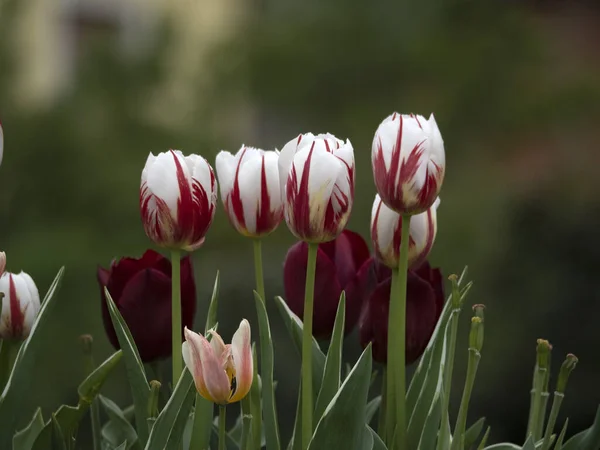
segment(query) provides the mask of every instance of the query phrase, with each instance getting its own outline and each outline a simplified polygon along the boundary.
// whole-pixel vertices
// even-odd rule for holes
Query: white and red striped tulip
[[[154,156],[151,152],[142,173],[140,193],[140,206],[143,225],[147,236],[159,246],[177,250],[193,251],[201,246],[214,217],[217,195],[217,184],[212,167],[203,157],[193,154],[185,157],[179,150],[170,150]]]
[[[212,337],[210,342],[201,334],[190,331],[186,326],[184,333],[186,341],[182,345],[182,352],[184,361],[194,380],[197,391],[202,397],[219,405],[224,405],[239,401],[247,395],[252,384],[253,376],[253,360],[251,346],[251,334],[249,322],[244,318],[233,337],[231,344],[226,345],[218,333],[211,331]]]
[[[353,148],[349,140],[343,141],[330,134],[321,134],[314,136],[311,132],[299,136],[286,144],[281,151],[279,157],[279,173],[284,203],[284,216],[291,232],[301,240],[314,243],[328,242],[336,238],[343,230],[350,216],[354,197],[354,176],[355,166]]]
[[[371,237],[376,257],[389,268],[398,268],[401,239],[402,216],[386,206],[377,194],[372,208],[371,223]],[[410,221],[408,267],[416,267],[425,261],[432,248],[437,232],[437,209],[440,202],[439,197],[430,208],[424,212],[412,216]]]
[[[24,339],[28,337],[32,328],[41,306],[39,294],[38,290],[31,276],[24,272],[17,274],[6,272],[0,278],[0,292],[4,295],[2,299],[2,307],[0,315],[0,337],[4,339]]]
[[[401,214],[417,214],[426,211],[438,197],[445,174],[445,157],[443,140],[433,115],[427,120],[421,115],[403,115],[394,112],[380,124],[375,134],[372,147],[372,165],[376,188],[383,202],[394,211]]]
[[[281,196],[278,168],[278,151],[266,151],[250,147],[243,146],[234,156],[228,151],[221,151],[216,158],[216,169],[222,201],[229,220],[236,230],[245,236],[256,237],[267,235],[276,229],[283,218],[283,207]]]

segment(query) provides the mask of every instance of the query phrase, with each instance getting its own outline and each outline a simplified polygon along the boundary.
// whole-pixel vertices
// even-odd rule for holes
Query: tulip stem
[[[254,256],[255,274],[256,288],[258,293],[262,299],[266,302],[265,294],[264,281],[263,271],[262,254],[262,241],[258,238],[254,240]]]
[[[182,372],[182,350],[181,352],[182,342],[181,338],[182,330],[181,307],[181,289],[180,284],[181,280],[180,271],[180,251],[174,250],[171,253],[172,277],[172,300],[171,304],[172,322],[172,385],[174,389]]]
[[[312,377],[312,331],[314,292],[316,265],[318,247],[318,243],[309,243],[306,275],[305,290],[303,325],[302,357],[302,449],[304,450],[308,448],[312,436],[313,428],[313,400]]]
[[[409,237],[411,216],[403,213],[402,218],[399,266],[392,270],[392,275],[388,329],[387,363],[388,362],[386,418],[387,430],[387,439],[389,448],[406,449],[406,381],[405,366],[406,296],[408,269]]]
[[[225,450],[226,448],[225,440],[226,436],[226,407],[222,405],[219,405],[219,431],[218,450]]]

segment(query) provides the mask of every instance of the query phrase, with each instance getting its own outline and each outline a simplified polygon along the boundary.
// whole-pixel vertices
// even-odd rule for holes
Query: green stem
[[[239,450],[247,450],[249,439],[252,422],[253,418],[252,417],[250,402],[250,394],[241,400],[240,404],[241,408],[242,422],[242,432],[240,440]]]
[[[0,352],[0,393],[1,395],[7,382],[8,382],[22,342],[18,340],[5,339],[1,341]]]
[[[468,408],[475,380],[479,362],[481,357],[480,352],[473,348],[469,348],[469,353],[467,370],[467,374],[459,411],[455,427],[452,441],[451,450],[462,450],[464,447],[464,438],[467,418]]]
[[[226,448],[226,407],[222,405],[219,405],[219,431],[218,450],[225,450]]]
[[[302,449],[307,450],[312,436],[313,426],[312,416],[313,412],[312,366],[312,327],[314,295],[314,287],[318,244],[314,243],[308,243],[308,255],[306,276],[303,324],[302,359]]]
[[[539,417],[541,412],[542,402],[542,395],[543,387],[545,376],[546,369],[541,367],[537,366],[536,372],[534,378],[534,389],[532,405],[531,410],[531,420],[528,427],[527,438],[530,435],[536,436],[539,434],[539,430],[536,429],[539,423]]]
[[[381,402],[379,410],[378,423],[378,435],[383,439],[385,439],[386,421],[386,404],[387,398],[386,394],[387,384],[387,369],[384,365],[382,379],[381,398]]]
[[[171,304],[172,320],[172,385],[174,389],[182,372],[183,365],[181,348],[182,344],[181,339],[182,322],[181,313],[181,301],[180,251],[174,250],[171,253],[172,277],[172,300]]]
[[[541,450],[549,450],[551,443],[551,437],[557,420],[558,414],[565,394],[559,392],[555,392],[548,422],[545,432],[544,438]]]
[[[449,406],[452,381],[453,368],[459,320],[460,308],[456,308],[452,310],[450,321],[451,321],[451,325],[450,340],[448,350],[448,358],[446,362],[444,377],[443,398],[442,414],[440,434],[438,441],[438,449],[443,449],[449,440],[449,435],[450,431],[448,427],[449,417]]]
[[[260,320],[260,316],[261,312],[258,312],[259,319],[261,377],[263,383],[262,388],[262,398],[264,421],[265,438],[267,450],[280,450],[280,445],[274,392],[273,381],[274,362],[273,353],[273,346],[268,321],[266,314],[266,305],[262,259],[262,248],[260,239],[254,239],[254,262],[255,268],[256,288],[264,307],[265,320]],[[260,416],[257,420],[256,430],[260,431]],[[260,435],[257,439],[260,441]]]
[[[395,424],[396,428],[389,426],[387,430],[388,444],[390,448],[393,440],[394,447],[402,450],[406,449],[406,385],[405,362],[406,306],[406,293],[408,270],[408,259],[411,215],[403,214],[402,218],[400,251],[398,268],[392,270],[392,275],[388,329],[388,339],[387,356],[388,368],[393,370],[388,374],[387,385],[388,400],[386,421],[388,425]]]

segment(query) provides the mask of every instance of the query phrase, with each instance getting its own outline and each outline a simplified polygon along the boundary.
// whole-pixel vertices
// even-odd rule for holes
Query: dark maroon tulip
[[[117,261],[113,260],[109,270],[98,266],[97,275],[101,290],[103,323],[110,342],[118,350],[120,346],[109,313],[104,293],[105,285],[128,326],[136,344],[142,360],[147,362],[171,356],[171,264],[169,260],[153,250],[147,250],[140,259],[125,257]],[[182,336],[184,327],[192,328],[196,305],[196,293],[191,256],[185,256],[181,261]]]
[[[359,269],[370,256],[367,244],[359,234],[345,229],[335,240],[325,243],[319,244],[316,267],[313,322],[313,335],[318,338],[325,339],[331,336],[341,292],[354,284]],[[308,253],[308,243],[300,241],[289,249],[284,264],[284,287],[286,303],[295,314],[303,318],[305,284]],[[357,323],[361,310],[364,297],[357,295],[350,295],[346,291],[345,328],[345,333],[349,333]]]
[[[414,270],[409,270],[407,288],[406,323],[406,364],[411,364],[419,358],[425,349],[434,330],[444,305],[443,279],[439,269],[432,269],[427,261]],[[373,257],[360,268],[356,284],[357,295],[363,295],[366,299],[359,321],[359,333],[361,345],[364,347],[372,341],[373,358],[377,361],[385,364],[387,359],[388,318],[391,283],[391,269],[377,262]]]

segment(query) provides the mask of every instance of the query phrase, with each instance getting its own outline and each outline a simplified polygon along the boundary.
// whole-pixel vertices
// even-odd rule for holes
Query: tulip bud
[[[561,367],[557,383],[556,392],[562,393],[564,394],[566,387],[570,374],[576,366],[578,362],[578,358],[572,354],[567,354],[566,358]]]
[[[0,278],[4,272],[6,265],[6,256],[5,252],[0,252]],[[1,133],[1,129],[0,131]],[[0,150],[1,152],[1,148]],[[1,154],[0,156],[1,158]]]
[[[158,245],[169,248],[193,251],[201,246],[214,217],[216,201],[216,181],[212,168],[204,158],[194,154],[185,157],[179,150],[171,150],[156,156],[150,153],[142,173],[140,193],[140,205],[143,224],[147,236]]]
[[[427,261],[419,267],[408,271],[406,314],[406,349],[405,360],[406,364],[410,364],[418,359],[425,349],[434,330],[443,309],[444,302],[443,281],[440,270],[431,268]],[[374,360],[384,364],[387,362],[388,321],[390,293],[391,289],[391,270],[372,258],[363,265],[358,275],[360,290],[365,297],[365,301],[359,321],[359,336],[361,344],[364,349],[371,341]]]
[[[97,275],[101,294],[103,323],[109,340],[115,349],[120,348],[117,336],[112,324],[104,293],[104,287],[106,287],[129,328],[143,361],[149,362],[171,356],[171,325],[171,261],[152,250],[147,250],[140,259],[126,257],[112,262],[109,270],[98,266]],[[183,326],[192,326],[196,307],[196,292],[191,259],[189,255],[181,259],[181,294],[182,328],[181,333],[183,337]]]
[[[389,208],[383,203],[380,196],[376,195],[372,210],[371,221],[371,237],[377,258],[390,268],[398,268],[401,240],[402,216]],[[410,232],[408,261],[409,267],[419,265],[425,261],[433,245],[437,230],[437,209],[440,202],[439,197],[432,206],[424,212],[413,216],[410,221]]]
[[[390,208],[400,214],[416,214],[425,212],[435,201],[439,194],[445,171],[445,158],[443,141],[433,115],[427,120],[421,115],[403,115],[394,112],[380,124],[375,134],[372,147],[372,161],[373,173],[377,190],[383,202]]]
[[[210,343],[203,335],[185,329],[185,341],[182,345],[182,353],[186,366],[192,375],[198,392],[204,398],[220,405],[224,405],[239,401],[247,395],[252,384],[253,376],[253,363],[250,326],[247,320],[243,319],[233,337],[231,344],[226,345],[219,334],[213,331]]]
[[[223,150],[216,156],[216,167],[222,201],[230,222],[239,233],[249,237],[259,237],[270,233],[276,229],[283,217],[283,208],[278,169],[278,151],[267,151],[243,146],[235,156]]]
[[[354,159],[353,148],[349,140],[343,141],[330,134],[320,134],[315,136],[310,132],[292,140],[283,147],[279,156],[279,174],[284,206],[284,217],[291,232],[300,239],[307,242],[316,243],[331,241],[342,232],[350,216],[354,195]]]
[[[38,290],[32,278],[27,273],[23,272],[15,274],[6,271],[0,278],[0,291],[3,295],[0,322],[0,337],[4,339],[24,339],[28,337],[32,328],[41,306],[39,294]]]
[[[346,290],[345,327],[345,334],[350,333],[357,323],[363,303],[365,299],[357,282],[357,275],[360,268],[370,257],[367,244],[359,234],[345,229],[335,240],[319,245],[317,255],[314,296],[313,333],[315,337],[325,339],[330,337],[332,333],[339,301],[342,290]],[[298,242],[289,249],[284,262],[284,283],[285,301],[293,312],[299,317],[303,317],[306,270],[308,259],[308,244],[304,242]]]

